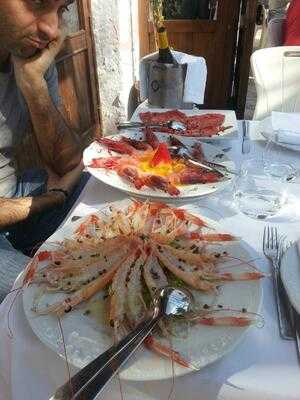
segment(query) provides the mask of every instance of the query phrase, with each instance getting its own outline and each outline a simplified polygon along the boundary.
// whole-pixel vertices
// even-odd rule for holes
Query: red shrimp
[[[114,151],[121,154],[125,154],[132,155],[136,154],[137,150],[132,146],[130,144],[119,141],[116,141],[109,138],[102,138],[98,139],[97,137],[96,141],[97,141],[102,145],[106,147],[111,151]]]
[[[159,144],[160,143],[158,139],[151,128],[144,128],[144,131],[147,143],[155,150],[158,148]]]
[[[144,181],[145,185],[151,188],[155,189],[159,189],[173,196],[177,196],[180,194],[180,190],[166,179],[160,176],[156,175],[149,175],[145,176]]]

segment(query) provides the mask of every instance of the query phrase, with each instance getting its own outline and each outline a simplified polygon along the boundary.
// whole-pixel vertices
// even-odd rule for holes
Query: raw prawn
[[[65,238],[53,251],[45,250],[38,252],[26,269],[24,285],[37,284],[41,285],[42,294],[49,292],[62,292],[68,294],[63,300],[52,304],[40,306],[40,297],[34,299],[33,310],[39,315],[53,314],[60,315],[70,312],[76,307],[109,285],[108,294],[110,298],[109,319],[116,341],[120,340],[140,323],[149,313],[149,300],[146,296],[148,291],[152,299],[160,290],[171,282],[181,280],[180,284],[200,291],[217,293],[215,287],[239,280],[257,280],[263,278],[264,274],[246,262],[239,261],[243,269],[234,268],[233,272],[229,271],[230,266],[223,261],[233,258],[227,252],[217,253],[213,247],[214,243],[223,246],[227,243],[232,243],[239,239],[229,234],[218,232],[205,220],[185,210],[159,203],[143,202],[134,199],[126,209],[119,209],[111,205],[109,211],[93,214],[81,221],[71,238]],[[256,323],[257,319],[254,314],[222,309],[223,310],[194,310],[187,318],[191,323],[209,326],[247,326]],[[182,366],[193,367],[183,356],[153,335],[145,340],[146,347],[158,354],[168,357]],[[173,332],[167,320],[162,320],[159,325],[161,335],[167,340]]]

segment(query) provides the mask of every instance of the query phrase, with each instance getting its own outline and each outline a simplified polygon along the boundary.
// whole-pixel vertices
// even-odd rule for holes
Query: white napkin
[[[207,68],[205,59],[202,57],[198,57],[175,51],[172,51],[172,53],[179,64],[188,64],[187,73],[184,90],[184,95],[183,102],[190,103],[203,104],[207,79]],[[158,51],[142,58],[140,62],[140,93],[141,101],[145,101],[148,97],[148,61],[155,61],[158,57]]]
[[[277,140],[280,143],[292,144],[296,145],[300,145],[300,113],[288,113],[278,112],[272,111],[272,127],[276,134]]]

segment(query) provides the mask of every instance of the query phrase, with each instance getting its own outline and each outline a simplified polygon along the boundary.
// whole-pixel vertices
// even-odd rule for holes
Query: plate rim
[[[284,254],[281,261],[280,270],[280,274],[282,281],[282,282],[287,293],[289,299],[296,311],[300,314],[300,293],[299,296],[299,301],[298,303],[295,297],[294,292],[291,288],[290,283],[289,277],[288,279],[290,269],[293,268],[299,268],[299,277],[300,275],[300,264],[298,267],[296,262],[292,264],[293,266],[295,263],[295,267],[291,267],[291,264],[286,260],[288,260],[289,252],[293,251],[294,247],[296,247],[297,246],[299,241],[295,241],[287,250]]]
[[[107,185],[132,196],[137,196],[143,198],[157,199],[167,201],[179,202],[201,198],[201,197],[210,195],[219,191],[223,190],[234,181],[234,176],[229,177],[227,180],[222,181],[211,184],[198,184],[199,188],[203,188],[209,185],[217,186],[216,188],[212,188],[208,191],[209,187],[204,193],[196,194],[195,193],[185,194],[180,193],[180,196],[171,196],[159,190],[156,191],[149,188],[147,193],[144,193],[133,187],[128,183],[125,180],[126,188],[120,188],[117,182],[109,179],[101,179],[96,172],[99,169],[92,168],[87,165],[88,153],[95,145],[102,146],[95,140],[83,151],[83,159],[84,165],[88,172],[98,180]],[[225,156],[224,160],[230,164],[230,168],[234,170],[236,169],[236,162],[226,154],[222,149],[215,145],[210,143],[201,143],[204,148],[217,149],[219,153]],[[132,130],[125,133],[129,138],[137,134],[138,130]],[[104,137],[107,138],[112,139],[118,136],[118,133]],[[114,171],[107,171],[113,176],[118,179],[120,179]]]

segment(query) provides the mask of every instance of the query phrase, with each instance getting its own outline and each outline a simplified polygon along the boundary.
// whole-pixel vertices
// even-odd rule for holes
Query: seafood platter
[[[249,328],[263,326],[263,318],[259,313],[262,295],[261,290],[261,281],[265,276],[255,265],[243,243],[238,238],[223,230],[219,224],[200,215],[197,206],[174,207],[161,202],[126,200],[108,205],[98,212],[65,225],[44,243],[27,267],[24,277],[23,302],[25,313],[29,323],[35,333],[43,343],[76,367],[83,367],[112,345],[120,340],[145,318],[151,308],[152,300],[158,291],[169,285],[189,290],[195,299],[192,312],[178,319],[164,319],[120,373],[122,379],[142,381],[180,376],[202,368],[218,360],[236,347]]]
[[[169,199],[182,201],[196,198],[213,193],[226,187],[232,181],[233,175],[224,170],[225,166],[228,170],[235,170],[235,165],[221,149],[206,143],[191,142],[185,143],[184,139],[179,140],[171,135],[165,135],[159,138],[149,127],[141,131],[127,131],[123,134],[96,139],[85,151],[83,159],[86,167],[91,174],[104,183],[134,196],[164,200]],[[206,163],[218,163],[219,169],[213,169],[206,168]],[[180,153],[184,151],[192,157],[192,162]]]
[[[158,133],[161,136],[169,134],[182,138],[191,139],[203,139],[211,141],[221,139],[231,138],[236,135],[237,135],[238,129],[236,116],[234,111],[228,110],[200,110],[196,109],[190,110],[165,110],[152,108],[149,112],[149,108],[138,108],[139,112],[132,117],[132,122],[142,122],[146,124],[165,124],[170,121],[176,121],[185,125],[187,130],[178,130],[163,126],[159,128],[154,128],[154,132]]]

